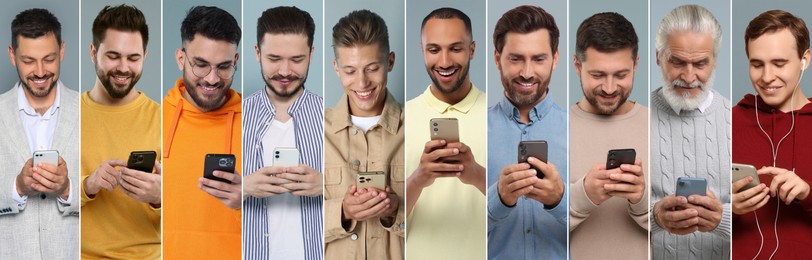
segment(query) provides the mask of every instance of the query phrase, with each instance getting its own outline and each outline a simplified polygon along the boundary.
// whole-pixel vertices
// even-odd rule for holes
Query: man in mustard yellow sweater
[[[155,160],[154,167],[147,172],[127,168],[127,159],[131,151],[150,151],[160,155],[160,106],[141,92],[133,90],[141,75],[148,39],[148,29],[143,13],[135,7],[122,5],[113,7],[108,6],[101,10],[93,23],[93,42],[90,49],[97,76],[94,87],[81,96],[82,120],[82,156],[81,160],[82,182],[82,258],[159,259],[161,254],[160,245],[161,188],[160,163]]]

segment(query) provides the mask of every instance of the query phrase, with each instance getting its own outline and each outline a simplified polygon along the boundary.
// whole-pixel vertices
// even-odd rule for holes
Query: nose
[[[208,83],[213,85],[220,81],[219,72],[218,74],[218,69],[214,68],[212,68],[209,73],[209,74],[204,77],[203,79]]]
[[[290,62],[286,61],[281,63],[280,67],[277,73],[282,76],[286,76],[290,75],[290,68],[289,63]]]
[[[775,72],[771,67],[767,65],[763,65],[763,69],[762,74],[761,81],[765,83],[770,83],[775,80],[776,77]]]
[[[447,68],[451,66],[451,60],[449,56],[450,56],[448,51],[441,51],[439,55],[440,55],[440,59],[437,65],[438,66],[441,68]]]
[[[614,77],[610,76],[607,76],[606,79],[601,87],[602,90],[607,94],[613,94],[618,89],[615,83],[613,82],[615,81]]]
[[[692,65],[686,65],[682,74],[681,77],[682,80],[689,84],[693,82],[698,78],[696,74],[698,70]]]
[[[36,69],[34,72],[36,77],[43,77],[47,74],[47,70],[46,72],[44,61],[39,61],[41,62],[37,62]]]
[[[365,71],[361,71],[359,75],[358,83],[358,87],[362,88],[362,89],[367,87],[369,84],[369,76],[367,72]]]
[[[533,77],[532,66],[528,62],[524,62],[522,66],[522,69],[519,75],[525,79],[528,79]]]
[[[116,70],[123,72],[128,72],[129,70],[129,63],[127,59],[123,57],[117,65]]]

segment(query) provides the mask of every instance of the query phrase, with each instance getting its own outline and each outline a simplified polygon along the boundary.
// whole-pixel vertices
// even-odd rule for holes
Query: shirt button
[[[264,237],[269,237],[269,233],[264,233],[264,235],[263,233]]]
[[[405,228],[405,223],[401,223],[399,226],[401,230],[404,230]]]
[[[352,129],[351,132],[352,135],[356,135],[357,134],[357,130],[356,129]]]
[[[259,149],[260,147],[260,146],[258,143],[256,146],[255,144],[255,149]]]
[[[356,160],[353,161],[353,165],[356,166],[360,166],[360,161],[356,159]]]
[[[529,233],[528,234],[532,231],[529,229],[525,231],[527,232],[525,233]]]
[[[42,194],[40,195],[41,199],[45,199],[46,197],[46,195],[44,194]]]
[[[527,133],[527,131],[526,130],[521,133],[526,135]]]
[[[351,235],[351,239],[354,241],[358,239],[358,235],[354,233]]]

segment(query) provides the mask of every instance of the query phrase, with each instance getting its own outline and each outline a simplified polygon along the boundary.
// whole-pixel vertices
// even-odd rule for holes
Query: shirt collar
[[[305,88],[302,89],[303,92],[291,105],[288,109],[288,114],[293,116],[303,104],[313,93],[309,91]],[[271,101],[265,89],[263,89],[262,94],[263,98],[261,99],[262,104],[270,111],[271,115],[275,115],[276,111],[275,107]]]
[[[701,113],[703,113],[711,106],[714,95],[713,91],[709,91],[708,95],[705,99],[697,108],[700,112]],[[675,108],[669,104],[669,107],[678,115],[680,114],[680,110]]]
[[[548,92],[544,99],[531,109],[529,113],[530,122],[538,121],[545,117],[552,108],[553,104],[549,95],[549,87]],[[519,121],[520,117],[519,111],[516,107],[504,94],[499,102],[499,106],[503,114],[508,118],[510,118],[517,122]]]
[[[395,99],[387,89],[386,94],[385,101],[380,120],[376,124],[392,134],[396,134],[401,123],[402,109]],[[349,101],[348,97],[345,93],[333,109],[334,112],[333,117],[334,122],[331,128],[331,133],[336,133],[353,125],[352,124],[349,109]],[[369,130],[373,129],[377,126],[372,126]]]
[[[16,87],[18,88],[18,108],[25,113],[30,116],[40,116],[33,107],[31,107],[26,98],[24,91],[24,87],[21,82],[18,82]],[[61,102],[60,101],[61,94],[60,93],[61,86],[61,82],[57,80],[57,85],[53,91],[56,91],[56,96],[53,105],[41,116],[45,117],[49,117],[53,115],[57,110],[60,106]]]
[[[472,88],[463,99],[459,102],[455,104],[449,104],[445,102],[440,100],[430,92],[431,86],[430,84],[423,94],[426,98],[425,97],[426,102],[430,107],[438,112],[438,113],[443,114],[450,110],[456,110],[461,112],[467,114],[474,105],[477,99],[481,93],[472,82]]]

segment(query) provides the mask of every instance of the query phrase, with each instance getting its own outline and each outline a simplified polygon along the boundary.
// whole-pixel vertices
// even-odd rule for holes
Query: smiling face
[[[552,72],[556,67],[559,55],[557,51],[553,52],[550,45],[548,29],[541,29],[530,33],[524,34],[509,32],[505,35],[505,42],[501,53],[495,52],[496,67],[500,71],[501,81],[507,96],[516,107],[531,107],[537,104],[546,96]]]
[[[274,34],[266,33],[263,37],[261,45],[255,48],[258,60],[261,66],[262,76],[267,88],[278,97],[293,97],[303,89],[306,81],[311,59],[312,50],[308,45],[308,39],[306,35],[302,34]]]
[[[705,99],[712,88],[716,57],[713,53],[713,39],[710,33],[678,32],[673,32],[667,36],[667,45],[669,49],[662,59],[658,56],[657,64],[660,65],[664,80],[663,91],[667,102],[673,107],[684,110],[696,109]]]
[[[18,46],[16,50],[9,46],[9,54],[13,65],[16,67],[20,81],[28,94],[35,97],[45,97],[50,96],[58,81],[60,69],[60,64],[64,56],[64,44],[58,43],[53,33],[49,33],[37,38],[27,38],[22,36],[18,36]]]
[[[425,61],[425,65],[434,87],[442,93],[448,94],[453,93],[460,89],[464,85],[470,84],[469,73],[470,62],[473,58],[475,45],[472,41],[471,36],[467,32],[464,22],[460,19],[444,19],[432,18],[427,21],[422,32],[421,45]]]
[[[118,99],[124,98],[130,92],[141,76],[143,65],[143,61],[146,54],[143,45],[143,40],[139,32],[125,32],[112,29],[107,29],[104,40],[99,45],[98,50],[91,44],[91,56],[95,65],[97,77],[110,97]]]
[[[239,57],[237,51],[237,45],[223,40],[213,40],[199,34],[196,34],[193,39],[185,44],[185,52],[181,50],[176,50],[176,57],[179,67],[183,72],[184,82],[187,89],[183,94],[187,101],[200,110],[204,112],[215,110],[219,108],[226,103],[227,99],[226,95],[231,86],[234,77],[233,72]],[[193,71],[205,71],[207,66],[210,71],[205,75],[198,75]],[[233,74],[228,75],[229,72]]]
[[[349,99],[350,114],[355,116],[366,117],[381,115],[383,109],[386,93],[387,75],[393,68],[395,56],[391,51],[388,55],[382,53],[378,43],[369,45],[346,47],[335,47],[336,54],[336,58],[333,63],[336,72],[340,80],[345,93]]]
[[[584,96],[588,103],[586,111],[594,114],[611,115],[617,112],[626,112],[618,109],[625,104],[632,90],[634,75],[637,65],[637,61],[633,58],[632,49],[628,48],[610,52],[601,52],[591,47],[586,50],[584,57],[587,57],[583,62],[575,61],[576,72],[579,77]]]
[[[793,35],[787,28],[774,32],[764,34],[750,41],[748,45],[749,61],[749,75],[754,88],[766,103],[772,107],[785,111],[790,111],[793,91],[797,90],[802,70],[802,61],[798,54],[797,46]],[[808,50],[804,54],[804,58],[808,60],[810,54]],[[800,95],[796,93],[802,99],[804,95],[801,91]]]

